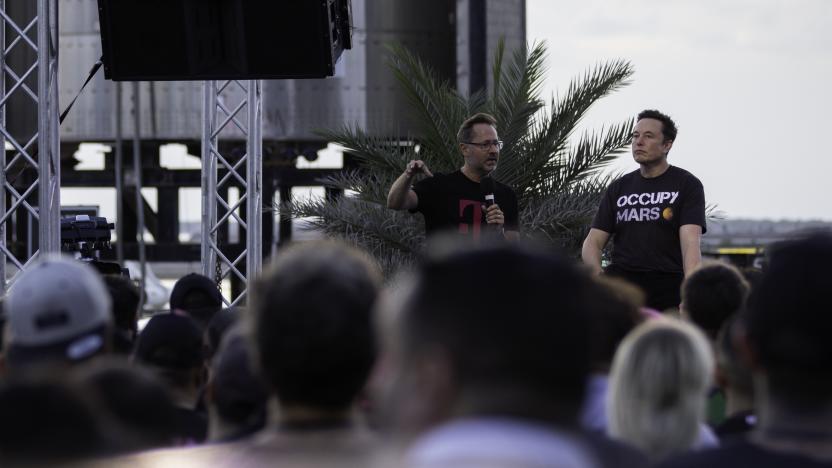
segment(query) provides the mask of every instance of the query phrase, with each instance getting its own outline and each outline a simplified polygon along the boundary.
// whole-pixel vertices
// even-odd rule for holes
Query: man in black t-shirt
[[[668,164],[667,156],[678,133],[675,124],[668,116],[654,110],[647,110],[640,113],[633,133],[632,152],[639,169],[623,176],[612,183],[603,197],[589,233],[583,244],[582,259],[597,273],[601,273],[601,252],[611,235],[613,239],[612,261],[605,273],[624,278],[643,288],[647,295],[647,305],[658,310],[676,307],[680,304],[680,285],[685,276],[694,270],[701,262],[700,238],[706,229],[704,191],[700,180],[683,169]]]
[[[388,194],[388,207],[397,210],[419,211],[424,215],[426,234],[430,235],[439,232],[455,232],[476,242],[491,232],[497,237],[512,240],[519,238],[518,227],[518,208],[517,199],[512,189],[503,183],[495,182],[492,188],[484,189],[483,179],[496,169],[502,142],[498,138],[495,119],[488,114],[478,113],[466,120],[460,128],[457,136],[464,163],[461,169],[449,174],[432,174],[425,163],[420,160],[410,161],[402,175],[393,183]],[[427,175],[426,179],[412,185],[413,179],[420,174]],[[485,197],[490,194],[494,195],[490,200]]]

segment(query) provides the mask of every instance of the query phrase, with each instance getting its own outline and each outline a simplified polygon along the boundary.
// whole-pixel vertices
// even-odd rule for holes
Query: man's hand
[[[497,204],[492,204],[486,208],[486,222],[489,224],[495,224],[501,227],[504,223],[504,215]]]
[[[503,213],[497,204],[493,204],[485,209],[487,224],[497,226],[499,231],[501,231],[504,238],[508,241],[514,242],[520,240],[519,232],[515,230],[510,231],[506,231],[504,227],[505,219]]]
[[[407,165],[404,173],[407,178],[411,179],[419,174],[423,174],[429,177],[433,176],[427,166],[423,161],[419,160],[411,160]]]

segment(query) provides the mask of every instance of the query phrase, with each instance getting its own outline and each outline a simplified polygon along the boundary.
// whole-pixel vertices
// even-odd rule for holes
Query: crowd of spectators
[[[386,280],[369,254],[333,241],[308,242],[285,248],[250,286],[245,307],[227,308],[215,282],[196,273],[182,277],[171,292],[170,311],[157,312],[139,329],[139,292],[128,279],[102,276],[80,261],[61,257],[42,258],[19,275],[2,302],[3,335],[0,370],[0,466],[161,466],[530,467],[587,468],[624,467],[832,467],[832,257],[832,233],[818,233],[772,246],[763,272],[747,273],[721,262],[705,263],[682,283],[680,314],[671,315],[645,309],[642,291],[622,280],[593,275],[575,260],[526,245],[447,246],[433,250],[415,270]]]

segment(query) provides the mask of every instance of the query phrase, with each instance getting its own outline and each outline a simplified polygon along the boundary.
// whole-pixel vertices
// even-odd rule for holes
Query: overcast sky
[[[598,62],[618,58],[630,60],[636,71],[631,85],[595,104],[582,125],[588,129],[631,117],[644,108],[656,108],[672,115],[680,130],[668,161],[694,173],[704,184],[707,202],[716,205],[728,218],[809,219],[832,220],[832,146],[826,137],[832,134],[832,91],[832,0],[527,0],[527,32],[529,41],[546,40],[549,70],[544,91],[546,97],[566,88],[570,79]],[[628,151],[617,162],[612,170],[627,171],[637,168]]]

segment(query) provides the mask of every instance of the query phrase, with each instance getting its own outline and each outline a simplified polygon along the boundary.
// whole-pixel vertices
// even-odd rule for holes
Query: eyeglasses
[[[478,142],[462,142],[465,144],[473,145],[479,147],[480,149],[487,150],[492,146],[495,146],[500,151],[503,147],[503,140],[488,140],[490,141]]]

